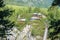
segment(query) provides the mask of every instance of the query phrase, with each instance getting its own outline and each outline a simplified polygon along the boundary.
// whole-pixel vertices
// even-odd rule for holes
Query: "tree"
[[[0,7],[4,7],[4,3],[3,2],[5,1],[1,0],[0,1]]]
[[[51,5],[49,9],[48,9],[49,11],[52,7],[56,6],[54,7],[59,6],[60,6],[60,0],[54,0]]]
[[[60,40],[59,38],[60,36],[59,37],[60,33],[59,35],[60,31],[59,32],[60,28],[60,14],[58,10],[58,7],[56,6],[60,6],[60,0],[54,0],[51,6],[48,10],[49,12],[48,17],[50,26],[49,27],[49,38],[51,38],[51,40],[56,40],[54,39],[58,40],[59,39]]]
[[[13,10],[7,9],[5,7],[4,1],[2,0],[0,0],[0,9],[2,8],[2,10],[0,10],[0,33],[0,37],[2,37],[2,39],[0,40],[4,40],[3,39],[3,37],[7,37],[4,35],[6,35],[6,31],[11,29],[14,25],[14,22],[12,22],[8,19],[12,14]],[[3,8],[4,8],[4,9],[3,10]],[[8,35],[9,35],[9,34],[8,33]]]
[[[35,7],[34,10],[34,12],[39,13],[40,11],[41,10],[37,7]]]
[[[52,6],[55,6],[60,5],[60,0],[54,0],[52,4]]]

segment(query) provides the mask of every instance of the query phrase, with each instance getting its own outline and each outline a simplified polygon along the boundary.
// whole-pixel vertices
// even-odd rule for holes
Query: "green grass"
[[[37,20],[30,22],[30,20],[29,20],[32,16],[32,15],[35,11],[33,10],[39,11],[40,14],[40,12],[46,15],[48,14],[46,13],[48,13],[46,8],[39,8],[39,10],[36,10],[35,7],[31,7],[31,9],[29,9],[29,7],[20,6],[12,5],[6,5],[9,9],[13,9],[14,11],[12,16],[11,14],[11,18],[10,16],[9,20],[14,21],[17,27],[20,31],[24,28],[26,24],[32,24],[32,27],[31,32],[33,36],[37,36],[38,35],[43,36],[45,27],[43,21],[39,20]],[[16,20],[19,20],[17,19],[17,15],[21,15],[21,18],[26,18],[26,21],[22,23]],[[29,12],[30,11],[32,12]],[[37,25],[34,25],[35,24]]]
[[[44,19],[32,21],[28,20],[33,16],[31,15],[35,12],[38,12],[44,14],[44,15],[48,15],[48,11],[47,10],[49,9],[45,8],[38,8],[36,9],[35,7],[31,7],[30,9],[30,7],[22,6],[10,5],[6,5],[6,7],[8,7],[10,9],[14,10],[13,14],[9,17],[9,20],[14,21],[17,28],[21,31],[22,31],[22,30],[26,25],[27,24],[31,24],[32,26],[31,32],[33,36],[38,36],[39,34],[42,38],[44,33],[45,27],[44,23],[45,19],[43,20]],[[22,18],[26,18],[26,21],[21,23],[21,22],[18,21],[17,16],[18,15],[22,16],[20,17]],[[51,10],[50,14],[51,13],[54,13],[56,11]],[[59,12],[60,14],[60,9],[59,8],[57,14]],[[59,14],[58,15],[59,18],[56,19],[60,19],[60,16]],[[55,30],[53,30],[53,29],[49,31],[51,32]]]
[[[32,27],[31,31],[33,36],[38,36],[39,35],[43,37],[44,32],[45,28],[44,22],[40,20],[36,20],[32,22],[31,21]]]

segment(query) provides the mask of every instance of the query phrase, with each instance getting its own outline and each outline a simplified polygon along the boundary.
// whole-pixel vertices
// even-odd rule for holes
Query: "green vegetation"
[[[29,8],[31,7],[18,6],[8,5],[6,5],[7,7],[14,10],[14,11],[13,15],[9,18],[11,21],[15,21],[15,23],[19,30],[21,30],[26,26],[24,25],[29,24],[30,20],[29,19],[33,16],[31,15],[37,11],[38,12],[40,12],[44,14],[47,15],[47,9],[45,8],[40,8],[38,9],[37,7],[37,9],[34,7]],[[23,18],[26,18],[26,21],[22,23],[18,21],[18,20],[17,16],[20,15],[22,19]],[[43,11],[44,11],[45,12],[43,12]],[[39,24],[39,21],[38,22]]]
[[[48,37],[52,40],[60,40],[60,30],[59,32],[60,28],[60,13],[59,8],[60,4],[60,0],[54,0],[52,3],[52,4],[48,11],[49,13],[48,12],[49,16],[48,14],[49,25],[50,24],[49,28]]]
[[[49,30],[49,38],[51,38],[51,40],[59,39],[60,35],[60,31],[59,33],[60,27],[59,28],[60,24],[60,12],[57,6],[53,6],[49,11],[49,17],[48,18],[50,22],[49,25],[50,23]],[[53,11],[52,12],[52,10],[53,10]]]
[[[21,32],[23,28],[26,26],[26,24],[32,24],[32,26],[33,28],[31,30],[33,36],[37,36],[37,35],[43,36],[44,30],[45,28],[44,24],[42,20],[35,20],[35,21],[30,21],[31,16],[31,18],[33,13],[38,12],[38,13],[41,13],[45,15],[47,15],[48,12],[47,12],[47,8],[35,8],[35,7],[13,6],[13,5],[6,5],[7,8],[14,10],[13,14],[9,17],[9,20],[13,22],[14,20],[15,25]],[[18,21],[18,15],[20,15],[21,16],[21,18],[26,18],[26,21],[25,22],[20,22]],[[37,23],[37,24],[36,23]],[[36,24],[36,25],[35,25]]]
[[[12,29],[14,25],[14,24],[13,20],[12,23],[8,18],[13,14],[13,10],[12,10],[8,8],[6,8],[6,7],[3,0],[0,0],[0,34],[1,40],[4,40],[2,39],[7,37],[6,34],[8,33],[5,33],[9,31],[8,30]],[[10,35],[9,33],[8,35]]]
[[[25,1],[25,0],[22,1],[22,0],[5,0],[3,1],[3,0],[0,0],[0,33],[2,33],[2,34],[0,34],[0,36],[3,38],[3,37],[7,37],[5,35],[7,30],[9,30],[13,28],[13,26],[16,26],[21,32],[22,30],[26,26],[26,24],[31,24],[32,25],[32,29],[30,30],[32,34],[32,36],[38,36],[38,35],[40,36],[43,37],[44,31],[45,30],[45,24],[47,20],[49,24],[49,27],[48,27],[48,39],[50,39],[50,40],[60,40],[60,31],[59,30],[60,30],[60,8],[59,7],[60,6],[60,1],[59,0],[53,0],[53,3],[52,0],[49,1],[49,0],[27,0]],[[30,18],[33,16],[33,13],[41,13],[47,17],[45,19],[44,18],[41,18],[39,20],[30,21]],[[20,20],[21,18],[23,19],[23,18],[26,19],[26,21],[22,21]],[[6,6],[5,3],[9,3]],[[19,5],[19,6],[16,6],[16,5]],[[19,19],[18,16],[20,17]],[[50,8],[49,6],[51,6]],[[48,7],[49,7],[49,10]],[[11,4],[9,5],[9,4]],[[21,6],[21,5],[23,5]],[[41,7],[43,7],[41,8]],[[4,2],[5,1],[5,2]],[[13,1],[14,1],[14,2]],[[51,4],[52,3],[52,4]],[[51,5],[50,5],[51,4]],[[47,7],[47,8],[46,8]],[[19,15],[20,15],[20,16]],[[48,24],[47,24],[48,25]],[[2,40],[3,40],[3,39]]]
[[[44,31],[45,30],[45,25],[44,25],[44,22],[45,20],[42,19],[41,20],[30,21],[29,19],[32,17],[33,13],[37,12],[37,13],[41,13],[47,16],[49,20],[53,20],[53,19],[56,19],[56,20],[60,19],[60,16],[58,15],[60,13],[60,11],[59,11],[60,9],[57,9],[57,7],[54,9],[54,6],[53,9],[54,9],[54,11],[52,11],[52,9],[48,13],[47,8],[35,8],[35,7],[17,6],[15,5],[14,7],[13,5],[6,5],[6,7],[8,7],[10,9],[14,10],[13,15],[11,15],[11,17],[8,19],[15,22],[15,25],[21,31],[25,27],[26,24],[32,24],[33,27],[32,27],[31,32],[33,36],[36,36],[39,35],[43,37]],[[18,18],[17,17],[19,15],[21,16],[21,18],[26,18],[26,21],[25,22],[23,22],[22,23],[18,21]],[[53,32],[54,31],[54,29],[49,30],[49,32]],[[58,13],[56,16],[53,13]],[[54,15],[54,18],[52,17]],[[56,19],[56,16],[57,16],[57,19]],[[53,18],[53,19],[51,19],[51,18]],[[50,18],[51,17],[51,18]],[[50,21],[49,21],[50,22]],[[59,35],[59,34],[58,35]]]
[[[43,37],[44,32],[45,28],[44,22],[41,20],[36,20],[31,23],[32,25],[32,30],[31,31],[33,36],[39,36],[39,35]]]

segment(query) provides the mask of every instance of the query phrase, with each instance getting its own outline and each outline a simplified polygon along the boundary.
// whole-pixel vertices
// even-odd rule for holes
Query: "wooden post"
[[[43,40],[47,40],[48,30],[48,24],[46,20],[45,25],[45,30]]]
[[[47,26],[45,29],[44,36],[43,40],[47,40],[48,28]]]

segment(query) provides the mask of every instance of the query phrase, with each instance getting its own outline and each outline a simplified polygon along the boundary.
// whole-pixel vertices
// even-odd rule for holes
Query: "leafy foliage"
[[[60,14],[58,10],[58,7],[56,6],[52,6],[49,12],[49,16],[48,14],[49,18],[48,18],[50,23],[49,30],[49,36],[51,39],[52,40],[59,39],[60,35],[59,37],[60,33],[59,35],[60,31],[59,32],[60,28],[59,25],[60,27]]]
[[[51,39],[52,40],[58,39],[57,40],[59,39],[60,40],[59,37],[60,39],[60,30],[59,32],[60,28],[60,14],[58,10],[58,7],[56,6],[60,6],[60,1],[58,0],[54,0],[49,10],[49,16],[48,14],[49,18],[48,18],[50,23],[49,32],[49,36]]]
[[[12,14],[13,10],[11,10],[5,7],[6,6],[2,4],[4,4],[4,1],[2,0],[0,0],[0,37],[2,37],[2,38],[6,35],[6,31],[11,29],[14,25],[14,22],[12,22],[8,19]]]
[[[3,2],[5,1],[1,0],[0,1],[0,7],[4,7],[4,3]]]
[[[52,4],[52,6],[55,6],[60,5],[60,0],[54,0]]]

